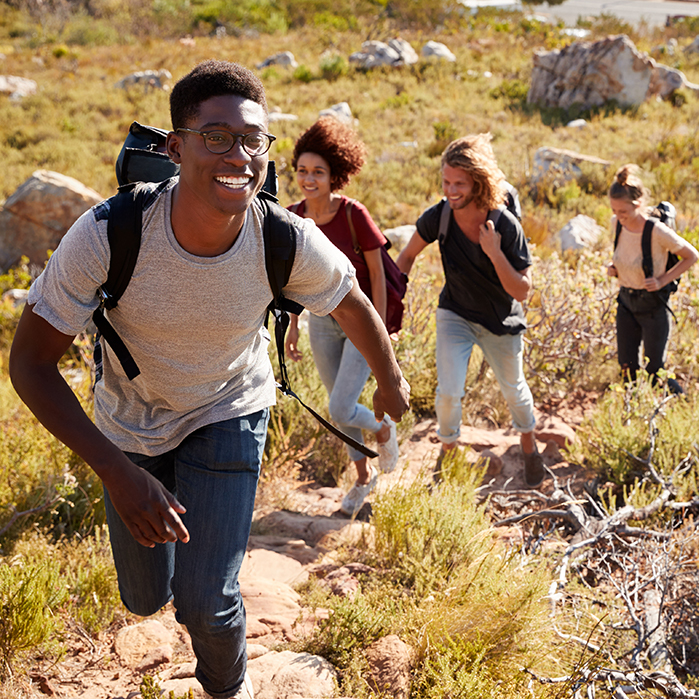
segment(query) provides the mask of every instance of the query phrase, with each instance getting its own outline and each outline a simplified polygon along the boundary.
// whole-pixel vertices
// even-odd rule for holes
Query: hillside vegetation
[[[598,475],[585,495],[560,489],[559,509],[575,517],[531,516],[522,523],[522,544],[506,546],[493,536],[493,522],[533,508],[532,501],[499,508],[479,495],[479,472],[457,453],[441,488],[430,491],[421,482],[386,493],[374,504],[374,536],[366,543],[365,560],[379,571],[352,602],[332,600],[311,585],[303,591],[309,604],[333,609],[328,621],[301,647],[328,657],[340,670],[342,696],[376,697],[362,680],[363,649],[379,636],[396,632],[417,651],[412,697],[573,697],[634,682],[639,696],[664,696],[644,683],[654,670],[641,598],[650,587],[662,594],[668,659],[665,671],[689,697],[699,668],[696,610],[696,492],[698,460],[699,300],[693,270],[684,277],[672,302],[677,322],[670,342],[668,369],[688,391],[680,400],[643,381],[629,389],[618,384],[614,322],[616,289],[604,273],[612,245],[607,189],[618,165],[638,162],[655,199],[670,199],[679,210],[678,228],[695,246],[699,241],[699,99],[687,93],[626,110],[614,105],[594,111],[538,109],[526,103],[534,50],[561,47],[574,40],[561,30],[516,13],[482,12],[475,16],[436,0],[287,0],[118,2],[114,0],[17,0],[0,4],[0,73],[36,80],[37,94],[15,101],[0,94],[0,199],[5,199],[39,167],[72,176],[107,197],[117,189],[113,165],[131,121],[169,127],[168,91],[115,88],[115,82],[136,71],[165,69],[177,80],[199,62],[212,57],[254,66],[278,51],[291,50],[299,67],[260,69],[270,108],[299,118],[271,123],[282,204],[299,197],[290,163],[294,139],[317,118],[320,109],[347,101],[371,156],[345,193],[363,202],[383,229],[411,223],[440,197],[439,154],[456,136],[489,130],[502,171],[519,190],[536,260],[524,362],[537,405],[553,410],[572,396],[594,390],[599,397],[567,458]],[[6,300],[0,312],[0,699],[32,696],[28,678],[33,668],[59,659],[71,634],[100,634],[124,621],[109,551],[100,484],[89,468],[39,427],[12,390],[7,373],[8,351],[20,312]],[[260,498],[279,503],[290,481],[342,482],[346,452],[294,403],[282,400],[272,416]],[[405,437],[417,418],[432,414],[436,375],[434,364],[434,311],[442,275],[437,253],[429,248],[410,279],[405,325],[395,350],[412,388],[412,411],[400,427]],[[681,51],[699,32],[699,22],[687,19],[667,28],[632,27],[606,15],[579,23],[594,38],[626,32],[638,47],[699,82],[699,56]],[[419,51],[427,40],[442,41],[457,56],[455,64],[420,60],[416,66],[361,71],[347,61],[366,39],[388,40],[399,35]],[[463,419],[484,426],[506,426],[510,416],[491,375],[474,351]],[[609,160],[611,166],[586,169],[576,182],[531,184],[533,156],[541,146],[565,148]],[[582,212],[607,231],[592,249],[562,254],[555,235],[568,220]],[[87,410],[91,410],[91,337],[80,337],[64,360],[64,370]],[[292,368],[292,386],[311,406],[324,406],[326,398],[307,350],[303,362]],[[0,279],[0,290],[27,287],[36,271],[21,265]],[[673,56],[655,51],[673,37],[681,48]],[[575,531],[589,544],[576,558]],[[585,128],[566,128],[569,119],[586,118]]]

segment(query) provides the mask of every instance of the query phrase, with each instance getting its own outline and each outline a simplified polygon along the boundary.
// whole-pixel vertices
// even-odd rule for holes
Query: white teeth
[[[222,184],[229,186],[236,186],[241,187],[247,185],[249,181],[250,177],[215,177],[216,181]]]

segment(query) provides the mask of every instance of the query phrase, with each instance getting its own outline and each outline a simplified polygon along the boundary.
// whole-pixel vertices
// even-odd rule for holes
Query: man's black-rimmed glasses
[[[270,149],[272,142],[277,139],[274,135],[263,132],[253,132],[246,134],[234,134],[224,130],[201,131],[185,128],[177,128],[176,133],[181,131],[200,135],[203,137],[205,146],[209,152],[216,154],[222,154],[226,153],[232,149],[239,138],[243,147],[247,154],[253,157],[262,155]]]

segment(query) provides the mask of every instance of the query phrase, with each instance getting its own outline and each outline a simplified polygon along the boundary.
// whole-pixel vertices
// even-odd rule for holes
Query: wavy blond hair
[[[443,152],[441,160],[442,169],[446,165],[466,171],[474,179],[474,201],[477,207],[482,210],[491,210],[503,205],[506,196],[504,190],[505,177],[497,164],[491,144],[492,137],[490,133],[483,133],[463,137],[451,142]]]

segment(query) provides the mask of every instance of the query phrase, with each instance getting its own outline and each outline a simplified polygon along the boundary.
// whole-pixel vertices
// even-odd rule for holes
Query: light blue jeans
[[[135,541],[115,510],[105,490],[105,503],[111,542],[122,601],[131,612],[141,616],[150,616],[172,599],[176,610],[176,617],[189,631],[197,661],[196,677],[212,698],[225,699],[234,696],[242,684],[247,663],[245,612],[238,582],[238,574],[245,554],[253,513],[255,496],[270,411],[266,409],[253,414],[202,427],[190,435],[175,449],[156,457],[127,453],[128,457],[163,483],[188,511],[181,517],[190,534],[190,542],[157,544],[154,548],[144,547]]]
[[[522,335],[495,335],[479,324],[468,321],[451,311],[439,307],[436,312],[437,328],[436,357],[438,380],[435,404],[438,426],[437,436],[442,443],[451,444],[459,438],[462,419],[461,401],[465,394],[464,386],[473,345],[478,344],[495,375],[512,416],[514,429],[523,433],[532,432],[536,423],[533,407],[533,397],[524,376],[522,357],[523,348]]]
[[[329,413],[331,418],[342,431],[359,442],[363,444],[362,429],[377,433],[383,424],[377,421],[373,411],[358,402],[360,396],[371,372],[366,360],[349,340],[340,326],[331,316],[316,316],[311,314],[309,318],[309,336],[314,360],[321,379],[329,395]],[[355,462],[365,458],[362,453],[347,445],[350,459]]]

